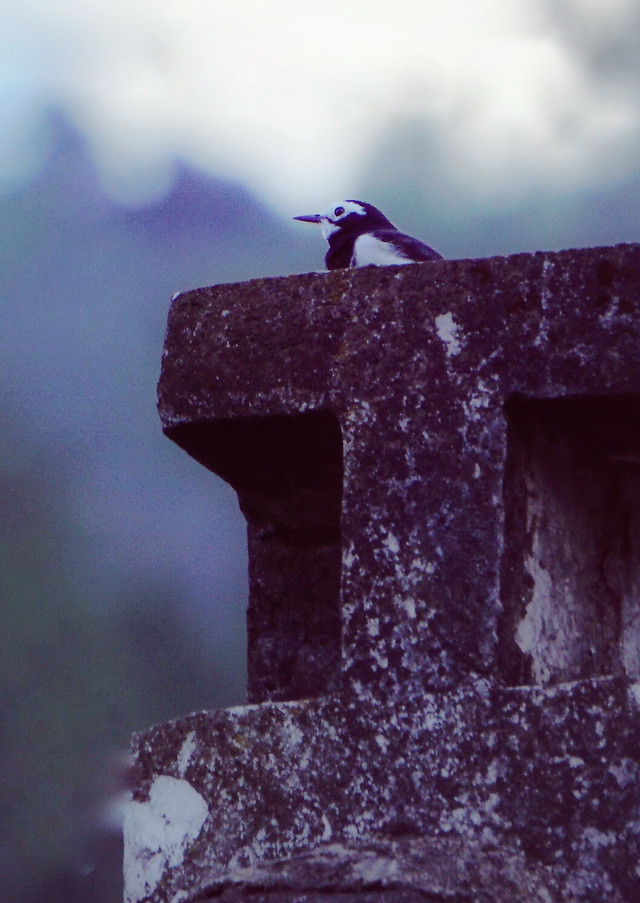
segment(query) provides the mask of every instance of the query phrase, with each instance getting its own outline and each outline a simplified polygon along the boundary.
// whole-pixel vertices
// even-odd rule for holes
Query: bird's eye
[[[337,218],[341,216],[345,213],[345,208],[341,206],[339,206],[335,208],[334,212],[334,216]]]

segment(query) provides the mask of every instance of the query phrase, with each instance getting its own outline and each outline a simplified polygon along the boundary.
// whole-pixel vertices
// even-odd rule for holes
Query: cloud
[[[179,155],[220,174],[243,181],[284,211],[321,203],[323,198],[346,194],[379,131],[400,117],[421,117],[435,129],[444,150],[470,191],[497,193],[552,181],[606,178],[610,168],[627,170],[634,165],[640,118],[638,94],[638,14],[631,0],[560,0],[541,5],[537,0],[489,0],[485,3],[403,0],[391,6],[378,0],[325,0],[321,3],[247,0],[184,0],[95,2],[33,0],[1,14],[0,28],[8,47],[20,46],[20,54],[5,54],[0,69],[0,98],[13,98],[0,161],[25,156],[29,128],[18,112],[59,104],[87,135],[105,181],[114,191],[145,190],[143,174],[151,171],[150,191],[162,184],[172,158]]]

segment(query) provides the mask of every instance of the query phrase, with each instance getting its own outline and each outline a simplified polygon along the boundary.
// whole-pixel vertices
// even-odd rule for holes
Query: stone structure
[[[159,392],[160,414],[166,435],[235,488],[248,523],[250,578],[248,637],[250,706],[191,715],[135,737],[137,791],[127,817],[125,869],[129,901],[335,901],[339,903],[636,901],[640,893],[640,245],[306,275],[215,287],[178,296],[171,307]]]

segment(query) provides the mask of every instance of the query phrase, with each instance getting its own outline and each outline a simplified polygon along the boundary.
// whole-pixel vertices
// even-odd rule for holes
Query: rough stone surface
[[[640,685],[640,245],[311,275],[204,289],[177,297],[171,308],[158,396],[163,428],[172,439],[234,486],[248,522],[250,577],[248,637],[250,706],[189,716],[136,737],[138,804],[158,799],[157,781],[169,777],[194,789],[209,810],[196,839],[190,822],[141,835],[134,817],[129,820],[128,898],[154,900],[377,901],[634,901],[640,897]],[[167,863],[143,891],[144,862]],[[162,860],[163,836],[174,844]]]

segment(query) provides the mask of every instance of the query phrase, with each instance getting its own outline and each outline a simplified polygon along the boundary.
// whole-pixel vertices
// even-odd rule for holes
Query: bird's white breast
[[[380,266],[404,264],[408,264],[412,261],[398,252],[392,245],[379,239],[372,235],[365,233],[357,238],[354,244],[351,266],[360,266],[375,265]]]

